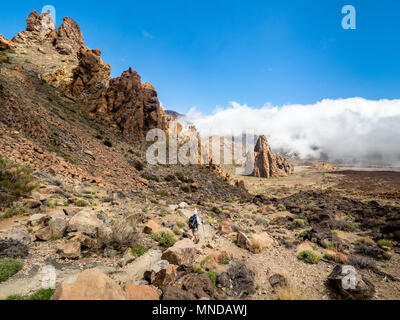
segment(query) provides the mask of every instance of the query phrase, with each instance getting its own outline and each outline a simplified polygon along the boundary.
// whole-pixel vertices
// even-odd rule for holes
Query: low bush
[[[299,253],[298,258],[299,259],[307,263],[313,264],[317,264],[321,260],[321,256],[318,252],[311,250],[306,250]]]
[[[21,197],[27,196],[31,192],[39,186],[38,182],[36,180],[33,175],[33,171],[27,167],[22,165],[19,165],[9,160],[0,157],[0,206],[3,205],[4,206]]]
[[[152,234],[152,239],[158,242],[162,247],[167,248],[172,247],[177,241],[177,240],[174,234],[171,230],[161,230],[157,232]]]
[[[391,241],[382,239],[383,240],[379,240],[377,243],[378,246],[382,248],[382,247],[386,247],[391,248],[393,247],[393,243]]]
[[[214,285],[215,286],[216,286],[217,280],[217,272],[213,270],[209,270],[211,271],[207,272],[207,274],[211,281]]]
[[[137,258],[143,255],[147,252],[147,249],[143,246],[139,244],[137,244],[131,248],[132,255]]]
[[[54,295],[55,291],[55,289],[48,288],[50,289],[41,289],[32,294],[29,298],[29,300],[50,300],[53,295]]]
[[[14,259],[8,258],[3,258],[5,259],[0,259],[0,283],[5,281],[9,279],[11,277],[16,274],[23,268],[23,264],[22,261]]]

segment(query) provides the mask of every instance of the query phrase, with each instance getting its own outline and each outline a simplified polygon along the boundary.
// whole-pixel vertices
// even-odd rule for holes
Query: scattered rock
[[[269,282],[274,289],[278,288],[282,288],[288,286],[287,279],[284,275],[280,274],[274,274],[269,278]]]
[[[247,267],[246,263],[242,262],[233,262],[228,270],[227,274],[231,280],[233,292],[238,296],[241,297],[244,295],[250,295],[256,293],[255,284],[255,274],[252,270]]]
[[[58,286],[51,300],[125,300],[127,299],[123,291],[116,282],[111,279],[98,269],[90,269],[76,275],[71,276],[62,281]]]
[[[60,257],[70,259],[76,259],[80,258],[81,254],[81,245],[79,242],[73,241],[68,241],[58,246],[57,252],[59,253]]]
[[[191,266],[197,253],[197,248],[196,250],[195,245],[192,240],[186,239],[182,239],[184,240],[179,241],[172,247],[168,249],[163,253],[162,258],[163,260],[167,260],[169,263],[174,264],[180,266],[184,265]]]
[[[160,300],[160,298],[156,290],[150,286],[146,285],[126,285],[124,289],[127,300],[132,300],[136,301],[143,300]]]
[[[92,237],[96,237],[102,230],[99,230],[106,228],[103,222],[97,218],[96,214],[92,212],[85,211],[81,211],[73,216],[70,220],[68,224],[67,231],[70,232],[75,232],[77,231]]]
[[[186,301],[193,300],[197,300],[195,296],[191,293],[186,291],[181,288],[176,287],[172,286],[166,286],[163,291],[162,300],[171,301],[182,301],[182,300]]]
[[[153,220],[149,220],[151,221],[148,221],[143,230],[144,233],[152,235],[150,234],[152,234],[159,231],[162,228]]]
[[[375,293],[375,287],[371,282],[364,278],[358,273],[354,267],[350,266],[336,266],[333,271],[328,278],[328,284],[331,289],[340,296],[345,299],[358,300],[364,300],[373,298]]]
[[[232,233],[232,229],[231,225],[228,221],[224,221],[222,222],[221,223],[219,229],[223,234],[228,234]]]

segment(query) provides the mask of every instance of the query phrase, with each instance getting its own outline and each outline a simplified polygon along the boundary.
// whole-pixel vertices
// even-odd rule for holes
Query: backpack
[[[197,219],[195,215],[193,215],[189,220],[188,225],[190,229],[197,229],[198,227]]]

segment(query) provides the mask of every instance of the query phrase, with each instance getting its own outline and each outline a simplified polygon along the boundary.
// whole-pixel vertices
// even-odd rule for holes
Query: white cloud
[[[204,115],[192,107],[187,116],[189,120],[195,124],[198,130],[203,136],[218,135],[237,135],[246,130],[254,130],[257,135],[264,134],[268,136],[271,146],[275,151],[286,152],[297,152],[303,157],[326,158],[331,161],[338,160],[359,163],[400,165],[400,100],[368,100],[361,98],[332,100],[327,99],[312,105],[286,105],[279,107],[273,106],[269,103],[260,108],[254,108],[234,102],[230,102],[230,107],[217,109],[210,115]]]

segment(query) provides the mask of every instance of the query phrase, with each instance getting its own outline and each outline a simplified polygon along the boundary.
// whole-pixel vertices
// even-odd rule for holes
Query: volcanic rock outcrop
[[[156,128],[167,131],[168,125],[167,117],[159,102],[156,90],[150,83],[141,83],[141,78],[138,73],[130,69],[122,73],[120,77],[112,79],[110,75],[111,66],[103,62],[101,58],[101,51],[97,49],[89,49],[84,44],[84,39],[79,25],[71,18],[65,17],[61,26],[57,29],[50,13],[46,12],[39,15],[36,11],[32,11],[27,19],[27,28],[9,41],[0,36],[0,50],[12,49],[13,45],[19,46],[21,51],[31,51],[38,56],[37,62],[40,67],[38,77],[51,85],[64,91],[74,99],[84,102],[91,114],[109,122],[120,129],[124,136],[130,139],[136,139],[143,140],[149,130]],[[52,61],[43,59],[44,55],[51,56]]]
[[[294,172],[294,166],[290,163],[287,160],[284,156],[273,154],[270,146],[265,136],[260,136],[255,147],[254,168],[252,176],[265,178],[286,176]]]

